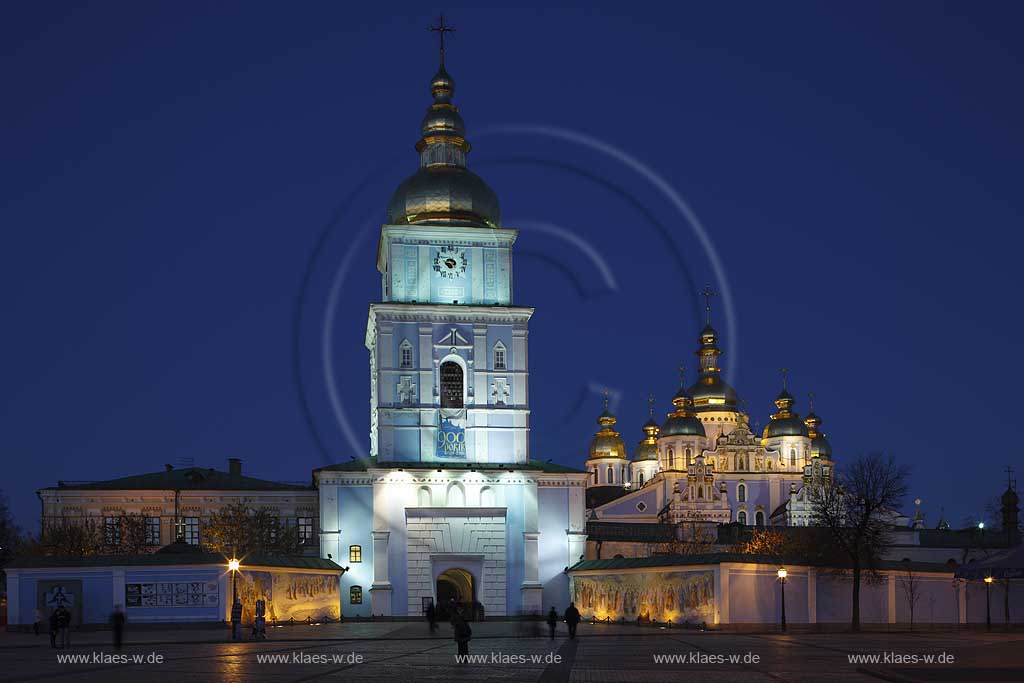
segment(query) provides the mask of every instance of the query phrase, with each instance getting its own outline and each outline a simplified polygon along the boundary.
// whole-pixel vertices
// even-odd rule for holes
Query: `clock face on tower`
[[[465,276],[467,266],[466,261],[466,255],[464,249],[450,245],[440,247],[436,253],[434,258],[433,269],[436,275],[444,279],[454,279],[461,278]]]

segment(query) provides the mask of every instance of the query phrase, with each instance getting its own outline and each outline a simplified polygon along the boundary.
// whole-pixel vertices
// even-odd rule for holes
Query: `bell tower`
[[[453,100],[455,85],[444,64],[444,34],[451,29],[442,23],[437,29],[441,38],[440,65],[430,84],[432,100],[422,120],[418,142],[419,168],[396,188],[389,202],[378,246],[377,267],[382,277],[382,301],[370,306],[365,343],[371,357],[371,454],[381,462],[455,462],[524,463],[528,461],[528,323],[534,309],[512,306],[512,250],[518,231],[502,227],[499,202],[493,190],[466,166],[471,144],[466,140],[464,120]]]

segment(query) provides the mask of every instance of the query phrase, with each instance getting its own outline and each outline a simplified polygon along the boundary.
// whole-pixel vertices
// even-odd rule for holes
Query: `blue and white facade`
[[[534,309],[512,304],[512,251],[518,232],[500,226],[498,202],[490,188],[464,166],[469,147],[459,111],[451,101],[455,84],[442,65],[432,83],[433,102],[423,119],[419,170],[399,186],[388,205],[388,222],[381,229],[376,265],[382,276],[382,302],[370,304],[365,339],[370,358],[370,456],[314,472],[319,493],[321,554],[349,567],[342,580],[343,615],[419,616],[430,601],[440,604],[449,599],[480,605],[488,616],[537,613],[551,604],[564,609],[568,599],[567,567],[578,561],[585,551],[585,472],[529,459],[528,324]]]

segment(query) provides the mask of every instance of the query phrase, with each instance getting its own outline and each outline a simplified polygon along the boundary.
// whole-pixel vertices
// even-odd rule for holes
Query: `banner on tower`
[[[436,440],[436,456],[443,458],[465,458],[467,454],[466,445],[465,427],[466,415],[464,409],[456,410],[447,410],[441,409],[439,416],[439,423]]]

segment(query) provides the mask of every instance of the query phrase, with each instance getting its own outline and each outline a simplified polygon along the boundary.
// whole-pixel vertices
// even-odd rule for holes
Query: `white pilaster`
[[[392,585],[390,581],[388,562],[388,551],[390,531],[372,531],[373,543],[373,563],[374,579],[370,589],[372,614],[387,616],[392,616]]]
[[[6,569],[7,591],[7,608],[8,624],[13,625],[22,624],[21,616],[20,593],[20,575],[18,569]]]

